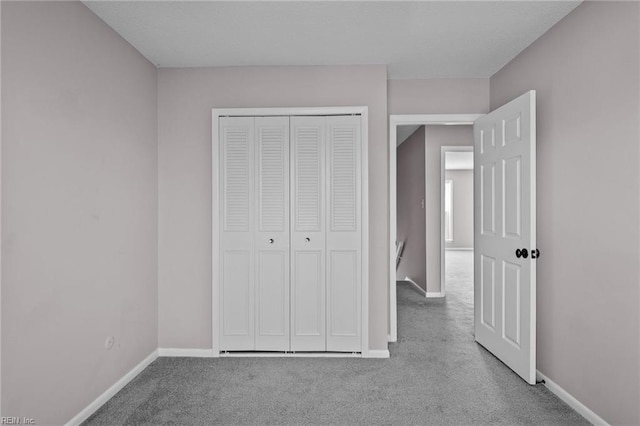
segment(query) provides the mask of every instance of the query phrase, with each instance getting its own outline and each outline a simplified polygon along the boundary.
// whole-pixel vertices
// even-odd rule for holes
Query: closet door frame
[[[219,311],[220,279],[219,275],[220,267],[220,246],[219,242],[220,230],[220,180],[219,154],[220,150],[219,131],[219,119],[226,116],[237,117],[299,116],[318,116],[357,115],[361,116],[361,194],[362,210],[361,221],[362,231],[361,254],[362,263],[361,322],[361,357],[369,358],[369,220],[368,149],[368,107],[364,106],[350,107],[289,108],[246,108],[212,109],[212,306],[212,357],[220,357],[219,334]],[[317,354],[322,357],[322,352]]]

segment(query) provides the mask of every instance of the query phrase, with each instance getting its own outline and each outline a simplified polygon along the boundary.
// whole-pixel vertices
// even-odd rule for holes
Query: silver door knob
[[[305,239],[306,242],[310,242],[310,238],[308,237],[306,238]]]
[[[273,244],[274,243],[274,239],[272,238],[271,238],[268,240],[270,244]]]

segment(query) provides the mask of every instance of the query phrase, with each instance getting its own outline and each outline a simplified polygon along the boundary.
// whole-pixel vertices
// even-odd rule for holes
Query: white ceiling
[[[578,5],[580,1],[362,1],[155,1],[109,1],[83,1],[87,6],[153,63],[161,67],[321,65],[388,64],[389,78],[472,77],[490,77]]]
[[[473,152],[464,151],[462,152],[445,152],[445,170],[473,170]]]

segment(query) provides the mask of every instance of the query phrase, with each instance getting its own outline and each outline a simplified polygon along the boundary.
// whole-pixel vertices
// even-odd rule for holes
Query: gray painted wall
[[[388,80],[388,106],[389,114],[446,114],[450,113],[465,114],[489,113],[489,78],[434,78],[427,79]]]
[[[2,415],[34,417],[39,424],[64,424],[157,348],[157,167],[156,68],[79,2],[2,2],[2,297]],[[115,336],[115,344],[110,351],[104,347],[107,336]]]
[[[405,243],[403,253],[396,274],[398,280],[404,280],[407,276],[426,291],[426,269],[425,210],[422,205],[425,195],[425,126],[421,126],[409,138],[397,148],[397,240]]]
[[[473,248],[474,233],[473,186],[473,170],[447,170],[444,178],[453,180],[453,241],[445,243],[446,248]]]
[[[537,90],[538,105],[537,148],[537,238],[541,256],[537,263],[538,369],[610,424],[640,424],[640,370],[639,339],[640,335],[639,212],[640,187],[639,128],[640,107],[639,30],[640,12],[638,2],[585,2],[491,78],[491,105],[495,108],[530,89]]]
[[[212,168],[211,149],[211,109],[235,107],[369,106],[369,160],[370,282],[369,291],[370,305],[370,349],[387,349],[388,285],[388,152],[386,66],[351,66],[346,67],[243,67],[187,69],[160,69],[158,73],[159,171],[159,345],[166,348],[211,348],[212,330],[212,312],[211,293],[212,242],[211,179]]]

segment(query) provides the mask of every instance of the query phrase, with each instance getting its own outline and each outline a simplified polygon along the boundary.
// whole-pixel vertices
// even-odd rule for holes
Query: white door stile
[[[211,158],[212,170],[212,201],[211,205],[212,219],[212,268],[211,272],[212,282],[211,310],[212,332],[212,357],[219,358],[220,350],[220,338],[221,332],[220,309],[221,305],[220,292],[220,264],[221,251],[220,236],[220,213],[221,199],[220,195],[221,177],[222,169],[220,165],[221,131],[221,117],[218,111],[212,109],[212,125],[211,129],[212,139],[212,154]]]

